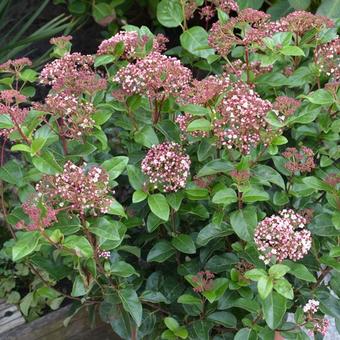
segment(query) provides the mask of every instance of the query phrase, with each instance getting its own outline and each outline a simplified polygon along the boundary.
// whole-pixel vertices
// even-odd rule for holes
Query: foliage
[[[339,327],[339,210],[340,206],[339,135],[339,41],[334,23],[328,19],[305,12],[294,12],[280,21],[270,22],[267,14],[249,9],[241,10],[234,1],[211,1],[205,15],[219,16],[209,31],[200,26],[188,27],[190,22],[184,20],[182,3],[162,0],[157,11],[158,21],[169,27],[182,26],[180,46],[163,53],[166,40],[163,35],[153,35],[147,27],[124,26],[125,32],[107,40],[98,54],[93,56],[70,52],[71,45],[69,37],[54,38],[54,61],[46,65],[39,75],[25,63],[13,61],[0,68],[6,76],[1,93],[0,133],[16,157],[1,165],[0,178],[3,182],[2,209],[13,237],[3,248],[3,252],[11,255],[14,267],[25,266],[36,276],[37,284],[20,302],[27,315],[39,297],[45,297],[54,308],[64,299],[73,300],[77,308],[99,309],[100,315],[122,339],[273,339],[277,330],[288,339],[308,339],[305,329],[324,335],[328,325],[324,315],[333,316]],[[34,87],[37,82],[49,89],[49,94],[38,103],[34,98]],[[289,312],[294,313],[295,321],[286,321]],[[204,3],[196,0],[195,11]],[[179,55],[181,61],[167,55]]]

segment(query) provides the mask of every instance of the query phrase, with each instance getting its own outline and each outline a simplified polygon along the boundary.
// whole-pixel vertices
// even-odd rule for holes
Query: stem
[[[23,132],[19,125],[15,119],[15,118],[11,113],[10,116],[11,114],[11,118],[14,123],[16,128],[21,136],[28,145],[31,145],[31,142]]]
[[[182,13],[183,17],[183,23],[182,30],[185,31],[188,29],[187,24],[187,22],[185,12],[185,0],[181,0]]]
[[[316,283],[315,283],[312,287],[313,292],[322,282],[327,275],[331,270],[331,268],[329,267],[325,267],[327,268],[323,269],[319,277],[318,278]]]
[[[249,58],[249,51],[247,45],[245,48],[245,56],[246,66],[247,82],[249,85],[250,81],[250,73]]]

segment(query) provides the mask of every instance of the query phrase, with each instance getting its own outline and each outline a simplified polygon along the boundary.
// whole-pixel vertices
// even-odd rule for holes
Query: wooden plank
[[[0,340],[81,340],[121,340],[118,336],[113,333],[112,328],[108,325],[99,320],[96,324],[94,329],[91,329],[86,311],[84,310],[73,317],[68,326],[64,328],[63,321],[69,316],[70,306],[66,306],[56,311],[50,313],[32,322],[20,326],[0,335]]]
[[[16,305],[7,304],[5,300],[1,300],[0,303],[0,340],[1,338],[1,334],[5,333],[12,329],[25,323],[25,320],[22,315],[18,309]]]

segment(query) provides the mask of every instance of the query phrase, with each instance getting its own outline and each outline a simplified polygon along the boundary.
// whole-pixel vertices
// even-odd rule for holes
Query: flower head
[[[40,197],[41,197],[52,206],[67,207],[71,210],[79,213],[83,215],[88,211],[95,215],[99,212],[105,214],[113,201],[113,198],[109,196],[109,191],[108,187],[109,181],[109,177],[106,171],[100,167],[94,166],[87,171],[83,168],[77,166],[69,160],[64,166],[63,173],[53,176],[47,175],[36,185],[36,189]]]
[[[310,299],[307,303],[303,308],[304,313],[310,313],[312,314],[316,313],[319,307],[319,301],[311,299]]]
[[[195,287],[192,289],[196,292],[200,293],[212,289],[215,275],[209,271],[200,271],[202,272],[198,272],[192,279],[193,283],[194,281]]]
[[[117,46],[119,43],[123,43],[124,51],[121,57],[123,59],[131,60],[138,59],[144,56],[146,52],[145,50],[150,39],[147,35],[140,36],[137,31],[121,31],[115,35],[110,38],[105,40],[100,44],[98,48],[97,55],[114,54]],[[165,44],[168,40],[161,34],[159,34],[154,39],[152,47],[152,51],[162,52],[165,48]]]
[[[20,72],[24,67],[33,65],[32,64],[32,62],[29,58],[23,57],[24,58],[20,58],[13,60],[11,60],[11,59],[0,65],[0,72],[15,73],[13,74]]]
[[[293,173],[296,172],[311,172],[315,167],[314,158],[314,154],[313,150],[303,145],[299,150],[293,147],[287,148],[282,154],[288,161],[284,164],[285,168]]]
[[[171,96],[178,96],[187,85],[191,79],[192,75],[190,70],[182,65],[178,59],[165,56],[157,52],[152,52],[143,59],[137,60],[135,64],[130,64],[118,71],[114,80],[121,84],[122,88],[127,95],[138,94],[143,95],[153,100],[163,100]]]
[[[230,149],[235,147],[245,154],[249,153],[251,148],[257,146],[261,140],[261,135],[268,127],[265,117],[272,107],[271,103],[267,100],[263,100],[252,88],[240,81],[235,83],[232,89],[226,93],[221,102],[217,107],[217,111],[220,114],[221,118],[214,121],[214,128],[213,132],[217,139],[218,146]]]
[[[258,249],[263,254],[259,257],[267,263],[275,259],[278,262],[282,262],[283,260],[288,258],[294,261],[301,259],[308,252],[311,247],[311,233],[305,228],[306,224],[306,220],[304,217],[290,209],[285,209],[279,212],[279,215],[274,215],[270,217],[267,217],[259,223],[255,231],[254,239]]]
[[[150,183],[157,185],[161,185],[164,191],[169,192],[176,191],[185,187],[187,179],[189,175],[190,164],[191,164],[189,156],[185,154],[179,144],[172,142],[164,142],[164,143],[153,146],[148,152],[141,165],[142,170],[149,178]]]
[[[100,77],[94,72],[92,68],[94,61],[93,57],[89,55],[82,55],[79,53],[73,53],[71,54],[67,53],[61,58],[53,61],[44,67],[40,74],[40,83],[52,86],[52,89],[56,92],[64,92],[70,94],[74,94],[78,95],[82,93],[89,93],[91,94],[95,92],[106,88],[106,80]]]
[[[285,117],[292,116],[290,115],[294,114],[297,109],[301,106],[301,102],[300,101],[290,97],[286,96],[278,96],[275,101],[273,105],[273,109],[279,111],[279,112],[284,114]]]

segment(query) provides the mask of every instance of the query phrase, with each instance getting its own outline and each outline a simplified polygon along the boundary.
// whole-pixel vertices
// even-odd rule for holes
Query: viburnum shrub
[[[235,1],[210,1],[199,11],[209,24],[217,9],[219,18],[208,32],[198,26],[187,29],[186,20],[182,24],[181,47],[166,51],[167,39],[162,35],[155,36],[145,27],[125,26],[125,30],[100,44],[96,56],[71,52],[70,37],[53,38],[55,60],[45,65],[39,75],[31,69],[29,59],[11,60],[0,66],[2,75],[0,98],[0,133],[3,140],[0,175],[3,182],[2,209],[13,237],[2,248],[8,260],[27,265],[39,282],[20,303],[26,314],[37,299],[46,298],[55,309],[64,299],[73,300],[76,313],[81,307],[96,312],[124,339],[273,339],[278,332],[287,339],[309,339],[307,333],[315,333],[318,339],[327,332],[329,321],[324,315],[333,316],[340,327],[339,303],[340,210],[339,131],[339,40],[334,22],[328,18],[301,11],[291,13],[277,21],[271,21],[269,14],[249,8],[240,10]],[[186,14],[188,20],[197,9],[199,2],[187,1]],[[3,157],[9,145],[12,157]],[[164,22],[164,9],[160,6],[159,15]]]

